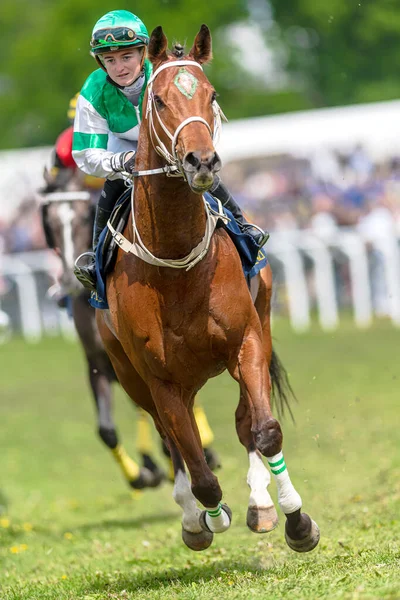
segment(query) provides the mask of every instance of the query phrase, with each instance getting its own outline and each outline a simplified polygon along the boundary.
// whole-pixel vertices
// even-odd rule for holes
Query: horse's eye
[[[216,91],[214,90],[211,97],[211,102],[212,104],[215,100],[216,101],[218,95]]]
[[[157,107],[157,108],[161,109],[165,107],[165,105],[164,103],[158,95],[154,95],[154,101]]]

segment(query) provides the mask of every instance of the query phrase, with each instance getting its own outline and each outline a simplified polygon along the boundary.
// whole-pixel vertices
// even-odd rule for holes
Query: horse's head
[[[172,51],[168,50],[168,41],[160,26],[152,32],[149,44],[149,58],[153,65],[153,73],[148,86],[144,113],[148,123],[150,138],[155,151],[166,159],[169,164],[177,166],[194,192],[202,193],[212,186],[215,174],[221,167],[221,161],[213,146],[220,129],[220,110],[216,100],[216,92],[204,73],[201,66],[212,59],[210,30],[203,24],[188,55],[184,55],[182,46],[176,45]]]
[[[94,216],[94,207],[90,200],[90,194],[86,191],[68,192],[58,192],[47,194],[43,197],[42,206],[42,218],[46,239],[49,247],[55,250],[62,261],[63,271],[61,281],[63,288],[73,294],[82,290],[82,286],[75,277],[73,273],[74,264],[77,257],[91,247],[92,232]]]

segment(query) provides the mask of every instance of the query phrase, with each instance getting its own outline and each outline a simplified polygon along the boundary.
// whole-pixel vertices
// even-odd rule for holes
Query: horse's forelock
[[[175,42],[171,50],[171,55],[178,59],[182,59],[184,57],[185,53],[185,46],[179,43],[179,42]]]

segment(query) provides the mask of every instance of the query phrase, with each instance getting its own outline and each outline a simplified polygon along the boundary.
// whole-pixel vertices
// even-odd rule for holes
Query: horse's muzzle
[[[197,151],[193,152],[188,152],[183,159],[182,164],[188,183],[192,190],[197,193],[202,193],[210,189],[214,181],[214,176],[221,168],[221,161],[218,154],[214,151],[202,152]]]

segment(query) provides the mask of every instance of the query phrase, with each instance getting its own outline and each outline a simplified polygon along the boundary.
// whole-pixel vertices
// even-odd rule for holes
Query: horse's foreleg
[[[270,266],[268,263],[261,271],[258,292],[254,304],[261,324],[264,355],[269,366],[271,364],[272,352],[271,319],[272,278],[272,271]]]
[[[151,386],[151,390],[157,409],[159,417],[168,438],[172,440],[171,448],[175,445],[186,464],[190,472],[192,484],[191,488],[194,495],[207,510],[202,513],[200,521],[203,528],[213,533],[223,532],[230,526],[231,518],[230,510],[226,506],[221,504],[222,492],[217,479],[208,466],[205,459],[198,430],[191,406],[193,401],[189,398],[183,398],[181,389],[169,383],[155,380]]]
[[[319,543],[319,531],[317,526],[308,515],[301,513],[302,502],[290,479],[282,452],[282,434],[279,422],[272,416],[270,406],[270,389],[271,385],[267,363],[264,356],[261,341],[255,329],[246,331],[236,364],[230,366],[230,372],[240,385],[243,401],[248,408],[249,414],[247,421],[248,436],[253,435],[255,447],[260,453],[266,457],[277,484],[278,490],[278,502],[287,519],[285,529],[286,540],[289,546],[296,551],[303,552],[311,550]],[[244,420],[243,429],[247,428]]]
[[[206,461],[211,470],[215,470],[221,467],[219,458],[217,453],[211,445],[214,439],[214,435],[209,423],[205,412],[198,400],[196,395],[193,410],[194,418],[195,418]],[[169,458],[169,464],[168,477],[171,482],[173,482],[175,477],[172,461],[167,447],[164,443],[163,448],[164,454]]]
[[[249,461],[249,468],[247,476],[247,482],[250,488],[250,494],[247,515],[247,524],[250,529],[257,533],[263,533],[268,532],[274,529],[278,522],[278,516],[272,500],[268,490],[271,478],[269,472],[263,463],[260,452],[256,448],[254,437],[251,430],[251,414],[243,394],[241,394],[239,403],[236,413],[236,428],[240,442],[244,445],[248,453]]]
[[[172,439],[168,439],[168,446],[174,470],[174,484],[173,497],[175,501],[181,508],[183,512],[182,521],[182,538],[185,544],[191,549],[197,551],[203,550],[207,548],[211,545],[213,538],[213,533],[203,529],[200,523],[201,512],[196,503],[196,499],[192,493],[189,480],[186,473],[184,463],[181,455]]]

